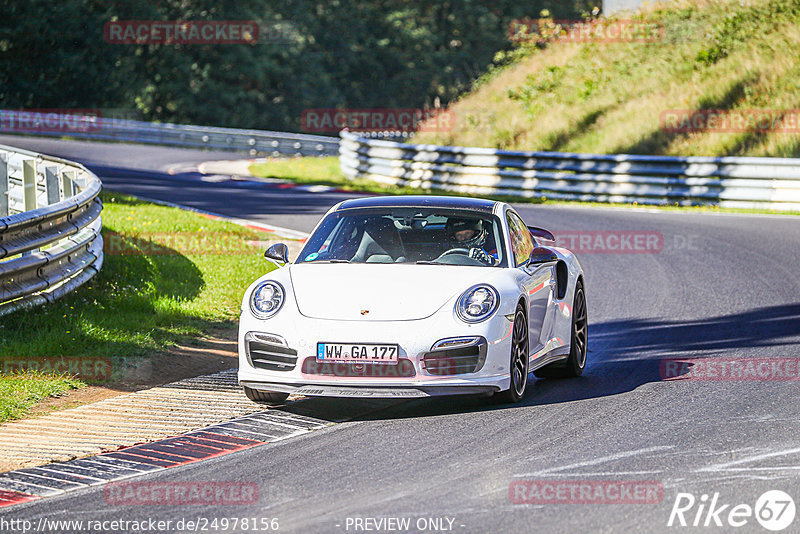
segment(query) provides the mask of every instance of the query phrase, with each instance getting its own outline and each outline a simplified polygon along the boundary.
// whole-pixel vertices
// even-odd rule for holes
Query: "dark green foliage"
[[[0,0],[0,108],[122,108],[149,120],[268,129],[299,130],[303,108],[355,107],[425,107],[439,101],[443,106],[465,90],[489,66],[497,50],[511,48],[506,34],[512,18],[537,17],[542,8],[548,8],[554,17],[573,18],[591,6],[584,0],[556,4],[540,0],[521,2],[510,0],[448,0],[433,2],[419,0],[108,0]],[[112,45],[103,40],[103,25],[110,20],[255,20],[265,26],[280,24],[291,29],[292,38],[282,43],[261,42],[254,45]]]

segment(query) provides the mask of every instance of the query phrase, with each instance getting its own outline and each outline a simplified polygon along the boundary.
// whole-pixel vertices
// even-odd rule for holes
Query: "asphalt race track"
[[[146,198],[168,201],[204,210],[309,232],[325,212],[334,204],[353,196],[333,193],[323,195],[302,190],[285,188],[280,186],[241,180],[217,181],[219,177],[205,178],[192,167],[205,161],[228,159],[240,159],[248,157],[234,152],[204,151],[141,145],[68,141],[46,138],[27,138],[18,136],[0,135],[0,143],[81,162],[101,178],[105,188]],[[177,169],[187,171],[172,174]]]
[[[521,405],[493,405],[476,398],[447,398],[384,402],[365,415],[297,438],[142,477],[136,480],[167,482],[239,481],[258,484],[258,502],[239,506],[120,506],[108,504],[101,488],[82,490],[5,510],[0,517],[20,519],[133,520],[170,520],[229,517],[278,518],[281,532],[359,532],[373,525],[355,519],[410,518],[409,531],[502,532],[768,532],[751,515],[739,529],[728,524],[730,510],[741,503],[753,507],[766,490],[781,490],[800,499],[800,432],[797,367],[800,356],[800,218],[574,207],[518,205],[525,221],[561,233],[588,235],[590,243],[576,249],[586,273],[590,325],[588,368],[581,379],[533,381]],[[348,195],[339,193],[317,193],[246,181],[203,181],[197,173],[169,174],[164,170],[175,164],[235,158],[225,153],[114,144],[99,144],[2,136],[0,142],[84,162],[112,189],[308,232],[326,209]],[[591,481],[651,481],[664,489],[656,503],[605,504],[558,501],[557,505],[513,503],[510,484],[524,480],[557,483]],[[708,358],[723,370],[726,362],[768,358],[788,375],[794,361],[794,381],[778,375],[745,380],[664,379],[664,358]],[[698,502],[683,515],[688,523],[705,524],[710,501],[718,494],[717,507],[729,505],[718,517],[724,525],[692,528],[667,527],[678,493],[691,493]],[[346,417],[360,401],[308,399],[297,402],[304,413],[329,420]],[[651,249],[616,251],[598,249],[640,235],[656,237]],[[800,532],[800,517],[785,532]]]

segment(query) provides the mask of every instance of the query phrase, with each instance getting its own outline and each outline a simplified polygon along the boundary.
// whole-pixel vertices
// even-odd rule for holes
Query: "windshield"
[[[499,220],[493,216],[471,211],[451,211],[435,209],[401,208],[347,210],[330,214],[323,221],[308,240],[296,263],[398,263],[504,267],[507,263]]]

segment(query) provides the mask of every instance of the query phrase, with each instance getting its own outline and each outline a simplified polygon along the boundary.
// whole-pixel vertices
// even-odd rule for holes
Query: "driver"
[[[448,220],[446,227],[448,239],[454,248],[463,248],[469,250],[469,257],[476,259],[488,265],[495,265],[496,259],[483,249],[488,232],[484,227],[482,219],[462,219],[452,218]]]

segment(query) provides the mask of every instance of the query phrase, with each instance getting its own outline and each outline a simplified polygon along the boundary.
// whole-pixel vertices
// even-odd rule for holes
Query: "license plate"
[[[397,364],[398,360],[398,345],[394,344],[350,343],[320,343],[317,344],[317,361],[326,362],[354,363],[387,364]]]

